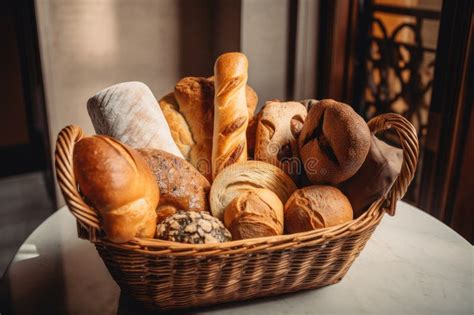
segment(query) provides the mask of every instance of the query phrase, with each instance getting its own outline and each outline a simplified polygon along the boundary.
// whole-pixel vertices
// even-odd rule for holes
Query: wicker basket
[[[360,218],[338,226],[295,234],[244,240],[217,244],[183,244],[154,239],[136,239],[126,244],[114,244],[104,239],[99,217],[83,200],[78,192],[72,166],[73,145],[84,136],[78,126],[68,126],[61,131],[58,137],[55,154],[57,178],[69,209],[77,219],[79,236],[89,240],[94,244],[112,276],[123,292],[148,308],[173,309],[214,304],[279,294],[333,284],[340,281],[361,251],[386,211],[391,215],[395,214],[396,201],[403,196],[415,172],[418,156],[418,143],[416,131],[410,122],[398,114],[385,114],[376,117],[369,122],[370,131],[376,132],[391,128],[398,134],[403,151],[404,159],[401,172],[386,199],[377,200]]]

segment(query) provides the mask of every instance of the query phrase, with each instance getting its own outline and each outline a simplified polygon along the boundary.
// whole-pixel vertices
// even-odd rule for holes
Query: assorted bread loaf
[[[215,93],[214,98],[214,123],[212,153],[212,177],[214,178],[226,167],[235,163],[247,161],[247,147],[246,134],[249,118],[246,97],[246,90],[248,63],[246,56],[241,53],[227,53],[220,56],[216,61],[214,68]]]
[[[166,210],[168,214],[179,210],[196,211],[209,211],[208,198],[210,187],[208,180],[201,174],[189,163],[183,159],[161,150],[153,149],[138,149],[138,151],[144,158],[152,172],[160,190],[160,201],[158,205],[157,212],[160,217],[161,210]]]
[[[248,60],[243,53],[225,53],[216,60],[213,77],[185,77],[177,83],[173,92],[163,96],[158,103],[149,88],[145,84],[137,82],[120,83],[99,92],[87,101],[87,109],[98,135],[84,138],[75,144],[73,155],[73,167],[79,191],[87,204],[98,212],[106,238],[113,242],[121,243],[131,241],[135,238],[155,238],[168,241],[196,244],[206,244],[303,232],[340,225],[359,217],[378,199],[386,196],[399,174],[403,159],[401,150],[388,145],[372,134],[364,120],[348,105],[330,99],[281,102],[277,100],[268,101],[258,115],[254,116],[258,101],[257,93],[247,84],[248,72]]]
[[[167,122],[154,96],[148,86],[140,82],[125,82],[114,85],[99,92],[88,100],[87,105],[87,109],[95,130],[97,134],[107,135],[116,139],[134,148],[153,148],[163,150],[182,158],[182,155],[173,139]]]
[[[80,192],[91,206],[100,213],[104,229],[107,236],[111,241],[119,243],[129,241],[136,237],[153,238],[156,228],[156,210],[159,200],[159,189],[147,164],[138,152],[110,137],[98,135],[84,138],[75,144],[73,154],[73,169]]]
[[[211,170],[213,138],[214,112],[214,95],[215,91],[214,82],[214,77],[207,78],[201,77],[185,77],[178,82],[175,87],[174,92],[168,94],[159,101],[160,106],[170,127],[172,136],[184,157],[187,160],[210,181],[212,181],[212,174]],[[246,106],[250,117],[253,116],[258,102],[258,98],[255,92],[248,84],[246,87]]]

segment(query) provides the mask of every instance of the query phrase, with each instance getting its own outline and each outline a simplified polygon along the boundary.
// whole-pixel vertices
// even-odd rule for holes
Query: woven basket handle
[[[387,198],[390,203],[386,209],[387,213],[392,216],[395,214],[396,202],[402,198],[405,194],[409,185],[414,177],[418,160],[419,150],[417,133],[415,127],[405,118],[399,114],[391,113],[386,113],[373,118],[367,123],[372,133],[376,133],[382,131],[393,128],[399,136],[403,152],[403,162],[400,173],[388,194]]]
[[[75,144],[84,137],[83,132],[79,126],[70,125],[61,130],[57,138],[55,154],[55,163],[57,180],[66,202],[71,212],[77,219],[83,228],[87,229],[90,238],[95,238],[96,232],[100,230],[100,220],[95,210],[90,208],[83,200],[77,189],[76,179],[73,170],[73,152]]]

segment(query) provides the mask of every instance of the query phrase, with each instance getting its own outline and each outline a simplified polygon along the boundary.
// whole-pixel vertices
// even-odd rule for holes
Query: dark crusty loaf
[[[364,120],[348,105],[331,100],[321,100],[312,106],[307,116],[298,140],[299,152],[308,178],[315,184],[337,184],[346,180],[356,173],[366,158],[370,145],[370,132],[368,127]]]

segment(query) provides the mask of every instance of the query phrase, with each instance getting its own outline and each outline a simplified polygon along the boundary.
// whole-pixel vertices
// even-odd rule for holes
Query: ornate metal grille
[[[368,46],[363,60],[359,60],[364,67],[364,78],[356,78],[364,83],[360,106],[363,115],[368,119],[379,114],[389,112],[397,112],[408,118],[416,127],[419,135],[422,155],[427,133],[429,106],[431,99],[431,90],[434,73],[435,48],[426,46],[423,40],[423,28],[427,20],[436,21],[440,20],[440,12],[432,10],[372,4],[371,0],[366,2],[367,11],[365,20],[367,33],[365,42]],[[418,194],[421,174],[417,174],[407,195],[408,200],[416,202]],[[387,27],[380,13],[400,17],[400,23]],[[411,40],[402,40],[406,36]]]

